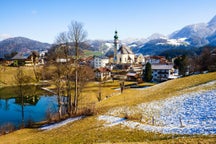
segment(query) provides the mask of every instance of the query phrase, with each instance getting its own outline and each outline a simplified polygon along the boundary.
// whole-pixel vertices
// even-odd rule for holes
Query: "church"
[[[133,52],[132,52],[130,48],[125,45],[121,45],[119,48],[119,43],[118,38],[117,31],[115,31],[114,42],[114,62],[118,64],[125,64],[129,63],[131,64],[135,62],[135,56]]]

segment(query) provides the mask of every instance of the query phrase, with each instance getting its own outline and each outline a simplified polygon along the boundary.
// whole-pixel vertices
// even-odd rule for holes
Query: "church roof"
[[[133,54],[133,53],[130,48],[125,45],[122,45],[118,50],[118,54]]]

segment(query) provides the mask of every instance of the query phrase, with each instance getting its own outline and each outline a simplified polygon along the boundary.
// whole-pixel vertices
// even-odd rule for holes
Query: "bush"
[[[0,127],[0,135],[7,134],[15,130],[16,129],[14,125],[10,123],[7,123],[3,125]]]

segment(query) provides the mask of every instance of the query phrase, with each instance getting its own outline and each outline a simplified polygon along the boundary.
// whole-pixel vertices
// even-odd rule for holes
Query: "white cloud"
[[[8,34],[0,34],[0,40],[4,40],[5,39],[13,37],[12,36]]]

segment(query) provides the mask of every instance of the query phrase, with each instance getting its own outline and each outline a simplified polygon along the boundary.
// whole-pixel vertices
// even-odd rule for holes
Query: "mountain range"
[[[37,41],[22,37],[16,37],[12,38],[6,39],[2,41],[0,41],[0,58],[3,58],[5,54],[10,54],[12,52],[19,52],[32,51],[37,50],[35,51],[40,51],[49,49],[51,46],[51,44],[45,43],[44,43]]]
[[[174,32],[167,36],[157,33],[153,34],[149,37],[145,39],[132,39],[120,40],[120,44],[125,44],[131,48],[134,53],[141,53],[145,55],[158,55],[164,52],[165,51],[181,50],[182,52],[184,51],[191,50],[208,45],[209,46],[216,46],[216,16],[214,16],[208,23],[204,23],[194,24],[186,26],[179,30]],[[113,40],[109,40],[105,41],[96,40],[94,41],[89,41],[91,44],[91,50],[96,50],[106,54],[107,55],[109,55],[113,53]]]
[[[201,23],[188,25],[179,30],[176,31],[167,36],[157,33],[153,34],[149,37],[144,39],[131,39],[120,40],[120,44],[124,44],[130,47],[134,53],[141,53],[145,55],[158,55],[167,50],[179,49],[184,50],[195,48],[202,47],[206,45],[212,46],[216,46],[216,15],[207,23]],[[8,39],[0,41],[0,57],[2,57],[6,54],[16,51],[17,52],[21,51],[34,50],[42,50],[49,49],[52,45],[47,43],[43,43],[26,38],[20,37],[17,37]],[[100,51],[101,53],[106,54],[112,53],[113,49],[113,40],[88,40],[87,42],[89,45],[88,50],[96,51]]]

